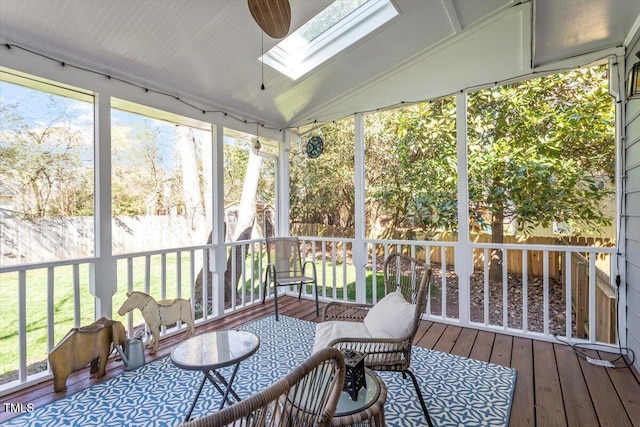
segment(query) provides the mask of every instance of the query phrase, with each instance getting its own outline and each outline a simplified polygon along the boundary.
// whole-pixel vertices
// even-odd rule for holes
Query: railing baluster
[[[181,251],[177,250],[175,254],[176,258],[175,263],[176,261],[176,275],[175,279],[176,283],[176,298],[182,298],[182,289],[181,266]],[[181,330],[183,326],[183,321],[178,321],[177,325],[179,330]]]
[[[47,337],[48,351],[50,352],[53,348],[55,344],[55,321],[54,298],[54,267],[48,267],[47,271]]]
[[[189,274],[190,278],[189,282],[191,299],[191,306],[192,312],[195,316],[196,311],[195,310],[195,303],[196,305],[195,296],[196,296],[195,291],[195,283],[196,279],[195,270],[195,250],[189,250]]]
[[[597,326],[596,317],[596,262],[595,264],[596,258],[595,253],[590,253],[589,256],[589,339],[590,343],[595,343],[597,337],[596,324]]]
[[[247,245],[241,245],[241,264],[242,268],[241,275],[241,305],[244,306],[246,305],[246,269]],[[237,285],[236,288],[237,290]]]
[[[502,305],[503,303],[502,312],[502,326],[504,330],[508,329],[508,314],[509,310],[508,297],[508,253],[507,249],[503,249],[502,252]]]
[[[182,252],[177,250],[176,255],[176,294],[177,298],[182,298],[182,267],[181,269],[182,263]]]
[[[317,240],[315,239],[310,239],[309,241],[312,246],[311,257],[312,262],[315,264],[316,256],[316,244]],[[323,286],[322,284],[324,283],[324,276],[323,269],[321,269],[321,271],[323,274],[322,280],[320,284],[318,285]],[[325,296],[324,292],[323,291],[322,295]]]
[[[431,266],[431,246],[426,244],[424,248],[425,252],[425,261],[430,268]],[[430,298],[431,292],[431,284],[430,282],[429,287],[427,294],[427,298],[426,313],[430,315],[431,313],[431,296]],[[432,273],[433,275],[433,270]]]
[[[327,272],[326,261],[326,241],[323,240],[321,243],[322,255],[321,259],[322,259],[322,297],[326,298],[327,294],[326,293],[326,276]],[[305,288],[305,295],[306,293],[306,286]],[[314,261],[315,263],[315,259],[314,257]]]
[[[133,257],[129,257],[127,260],[127,292],[129,293],[133,291]],[[127,330],[130,337],[132,337],[133,331],[133,313],[129,312],[127,315]]]
[[[378,299],[377,291],[378,283],[377,270],[378,266],[377,264],[376,247],[373,243],[371,252],[372,262],[372,301],[377,301]]]
[[[336,243],[334,242],[331,247],[332,269],[332,299],[335,300],[337,299],[337,283],[336,279],[337,271],[337,262],[336,247]]]
[[[567,250],[565,253],[565,285],[564,283],[566,300],[565,303],[565,335],[566,339],[571,339],[573,334],[572,333],[572,287],[571,285],[572,281],[571,258],[571,252]]]
[[[441,315],[443,319],[447,317],[446,309],[447,307],[446,303],[447,295],[447,274],[446,255],[446,247],[441,245],[441,273],[442,271],[441,278],[441,285],[442,289],[441,296],[442,301],[441,302]]]
[[[232,280],[231,293],[231,309],[234,310],[236,309],[236,286],[233,286],[233,282],[235,281],[236,273],[236,244],[231,247],[231,276]],[[226,294],[225,297],[226,299]]]
[[[150,294],[150,285],[151,257],[152,256],[149,255],[145,256],[145,274],[144,278],[145,288],[145,293]]]
[[[255,258],[255,243],[250,244],[250,251],[251,257],[250,261],[251,275],[250,297],[250,301],[251,303],[255,302],[255,292],[256,274],[255,269],[256,265]]]
[[[160,272],[161,276],[160,281],[160,296],[161,300],[165,300],[167,298],[166,295],[166,253],[162,253],[160,259],[161,264],[160,267]],[[164,335],[166,332],[166,326],[162,324],[161,329],[161,335]]]
[[[26,313],[26,270],[20,270],[18,277],[18,328],[19,350],[19,381],[23,382],[27,380],[27,336]]]
[[[343,263],[342,262],[343,269],[343,301],[347,302],[348,298],[348,291],[347,268],[347,245],[346,243],[342,245]]]
[[[489,281],[490,255],[489,248],[485,248],[484,250],[483,267],[484,265],[483,273],[484,271],[483,282],[483,297],[483,304],[484,324],[485,326],[489,325]]]
[[[206,249],[202,249],[201,252],[202,279],[202,302],[203,319],[207,320],[209,316],[208,302],[209,296],[209,279],[208,270],[206,265],[207,253]],[[233,253],[233,247],[232,250]]]
[[[74,315],[75,327],[78,328],[81,326],[81,316],[80,293],[79,270],[79,264],[75,263],[72,265],[73,279],[73,284],[74,306]]]
[[[166,276],[166,253],[162,253],[160,258],[161,262],[161,287],[160,291],[161,299],[166,299],[166,283],[167,285]]]
[[[522,329],[525,333],[528,329],[528,251],[525,249],[522,256]]]
[[[266,254],[266,242],[260,242],[259,245],[259,270],[260,274],[259,278],[258,295],[258,300],[262,300],[264,292],[264,285],[261,280],[266,280],[266,273],[263,266],[263,259]]]
[[[544,335],[549,337],[549,251],[544,249],[543,254],[543,301]]]
[[[133,289],[133,258],[127,258],[127,292],[131,292]]]

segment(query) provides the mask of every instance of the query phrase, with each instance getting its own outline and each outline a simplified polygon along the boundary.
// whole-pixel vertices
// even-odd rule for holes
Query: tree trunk
[[[176,131],[182,176],[182,197],[184,204],[184,214],[187,218],[191,226],[194,230],[201,224],[200,217],[204,218],[203,205],[200,188],[200,182],[195,144],[196,144],[192,129],[185,126],[177,126]],[[177,199],[172,202],[177,202]]]
[[[246,254],[248,254],[248,249],[249,245],[236,245],[229,253],[226,266],[225,275],[225,308],[228,308],[232,306],[232,298],[234,285],[237,286],[242,274],[242,267],[246,260],[242,256],[243,247],[247,249]],[[253,226],[252,226],[245,229],[236,240],[247,240],[251,238]],[[232,278],[232,265],[234,257],[234,251],[235,253],[235,276]],[[240,300],[240,296],[236,293],[236,301]]]
[[[238,213],[238,217],[232,241],[247,240],[251,238],[256,214],[256,204],[257,190],[262,164],[262,158],[256,155],[252,152],[250,152]],[[243,246],[248,248],[248,245],[239,245],[235,247],[235,277],[231,277],[232,269],[233,252],[229,252],[224,278],[225,294],[225,308],[232,306],[232,290],[238,283],[242,274],[242,267],[245,261],[242,257],[242,252]],[[203,291],[203,272],[205,267],[207,272],[207,283],[211,287],[212,279],[212,273],[208,270],[209,262],[208,251],[203,259],[203,268],[199,273],[196,279],[195,286],[195,299],[196,303],[202,301]],[[208,309],[212,300],[212,291],[208,295],[208,300],[204,309]],[[206,244],[212,244],[212,234],[210,233]],[[227,233],[227,228],[225,223],[225,237]],[[206,181],[204,186],[209,186]]]
[[[249,156],[238,213],[238,217],[236,227],[232,241],[247,240],[251,238],[256,215],[256,202],[258,185],[262,163],[262,158],[251,151]],[[237,287],[242,274],[242,270],[245,260],[242,256],[242,252],[243,246],[248,247],[248,245],[237,245],[235,248],[235,277],[231,277],[231,265],[233,257],[233,252],[230,252],[227,260],[227,268],[225,272],[225,307],[229,308],[232,304],[232,290]],[[244,254],[248,254],[248,250]]]
[[[198,274],[195,281],[195,295],[194,300],[196,304],[200,303],[203,298],[203,273],[206,268],[207,274],[207,283],[210,289],[212,281],[212,273],[209,269],[209,251],[205,251],[203,262],[203,267]],[[202,308],[204,310],[209,308],[209,301],[211,301],[211,292],[208,295],[208,300],[206,306]],[[210,232],[207,240],[207,244],[212,244],[212,232]]]
[[[502,207],[497,211],[492,213],[492,221],[491,225],[492,235],[492,243],[504,243],[504,211]],[[489,281],[502,282],[502,267],[503,263],[502,252],[501,250],[491,250],[490,252],[491,260],[490,258],[489,277]]]

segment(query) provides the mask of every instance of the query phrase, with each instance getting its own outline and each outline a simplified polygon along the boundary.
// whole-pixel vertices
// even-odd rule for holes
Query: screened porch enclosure
[[[531,239],[511,239],[499,244],[467,227],[457,227],[451,232],[410,234],[387,225],[384,238],[372,236],[371,187],[380,185],[368,173],[369,159],[395,151],[393,138],[379,155],[369,144],[377,140],[366,114],[357,114],[347,124],[347,132],[340,178],[353,184],[353,226],[341,237],[321,237],[311,220],[307,225],[291,218],[316,196],[308,176],[300,185],[300,165],[310,164],[300,152],[308,136],[297,137],[288,131],[276,132],[257,128],[255,133],[238,131],[232,123],[213,125],[114,98],[106,107],[108,121],[96,121],[96,159],[111,158],[106,169],[96,160],[96,188],[95,199],[95,215],[77,218],[75,224],[62,220],[64,227],[42,221],[23,222],[9,208],[2,224],[5,249],[0,278],[7,291],[2,296],[12,327],[5,344],[19,350],[4,361],[2,388],[6,394],[50,377],[45,356],[70,328],[85,325],[104,315],[122,321],[131,335],[144,333],[143,319],[137,310],[121,318],[116,313],[127,292],[142,291],[158,299],[189,298],[198,326],[273,298],[272,288],[263,296],[266,261],[264,236],[300,235],[304,259],[317,265],[320,301],[376,302],[385,295],[381,270],[386,256],[396,251],[429,261],[434,271],[424,319],[548,341],[584,344],[608,351],[618,350],[618,328],[625,329],[625,319],[618,309],[621,297],[614,290],[617,267],[615,242],[599,239],[573,239],[568,236]],[[450,159],[440,160],[456,178],[446,187],[453,192],[446,217],[458,224],[472,224],[468,187],[469,140],[466,94],[459,94],[441,103],[448,133],[439,130],[432,139]],[[152,155],[158,164],[167,163],[175,170],[141,193],[159,195],[144,198],[136,216],[132,202],[145,167],[133,159]],[[12,83],[28,86],[31,77],[9,71],[3,75]],[[256,195],[249,206],[253,213],[247,217],[246,190],[249,180]],[[162,329],[163,338],[183,333],[184,324]],[[108,131],[112,136],[112,144],[100,144],[100,135]],[[489,277],[495,259],[500,259],[498,277]],[[322,157],[313,160],[317,168],[330,154],[330,146]],[[303,298],[314,298],[310,285],[302,290]],[[292,186],[307,186],[301,199],[298,187],[294,198]],[[97,117],[102,117],[102,103],[94,102]],[[424,187],[434,177],[422,176]],[[282,289],[278,292],[297,294],[295,289]],[[43,244],[31,239],[43,236]]]
[[[304,257],[317,265],[321,301],[376,302],[384,296],[381,271],[384,260],[389,253],[398,251],[430,261],[434,272],[424,319],[454,325],[555,342],[559,339],[573,343],[587,343],[599,349],[615,351],[618,345],[615,330],[618,314],[611,295],[602,290],[612,284],[598,273],[605,266],[610,278],[614,276],[611,260],[616,248],[575,245],[564,246],[533,244],[498,244],[456,241],[373,239],[358,235],[353,238],[301,236]],[[86,324],[110,310],[115,319],[122,320],[130,334],[141,329],[142,319],[137,311],[122,318],[114,314],[124,299],[124,292],[141,291],[154,295],[159,299],[181,297],[190,299],[197,324],[202,325],[240,310],[261,304],[266,257],[264,239],[248,239],[239,241],[117,254],[110,258],[98,257],[2,267],[2,282],[11,290],[3,295],[7,302],[17,301],[15,313],[16,334],[6,343],[19,349],[19,357],[8,363],[3,384],[5,394],[48,378],[46,354],[69,328]],[[96,298],[97,272],[109,267],[116,284],[114,296],[107,300]],[[502,254],[502,281],[489,280],[489,264],[495,250]],[[162,330],[162,336],[167,338],[183,332],[184,325]],[[46,313],[46,328],[34,328],[33,318]],[[61,320],[58,294],[65,294],[65,317]],[[276,211],[275,223],[282,228],[284,212]],[[303,298],[313,298],[311,286],[303,289]],[[291,232],[286,228],[271,232],[283,235]],[[267,305],[271,306],[272,290],[268,290]],[[237,279],[236,286],[228,285],[229,277]],[[280,180],[275,188],[288,190]],[[363,226],[356,226],[356,234],[363,233]],[[280,194],[275,199],[287,202],[287,198]],[[280,292],[297,294],[295,288]],[[277,164],[284,170],[283,161],[280,157]],[[361,115],[356,121],[364,122]]]
[[[239,324],[273,313],[273,289],[264,290],[267,236],[299,236],[304,260],[316,264],[321,307],[331,301],[375,303],[384,297],[382,269],[385,258],[395,251],[428,261],[433,271],[418,346],[515,367],[519,373],[512,420],[516,425],[602,423],[636,425],[639,362],[631,355],[640,346],[640,225],[640,100],[627,98],[625,87],[640,44],[640,4],[632,0],[370,1],[397,13],[344,51],[291,78],[259,62],[262,54],[279,42],[262,36],[242,1],[131,2],[118,8],[90,3],[76,8],[67,0],[36,2],[0,0],[0,343],[0,396],[7,402],[53,401],[47,355],[66,333],[103,316],[123,322],[129,336],[149,337],[139,310],[121,317],[116,313],[130,291],[142,291],[159,299],[188,298],[199,331]],[[516,90],[530,81],[575,72],[583,82],[598,68],[606,70],[606,85],[570,84],[558,92],[541,82],[529,98]],[[299,302],[297,288],[278,288],[285,314],[320,321],[310,310],[315,294],[307,285]],[[291,0],[296,27],[333,2],[329,0]],[[546,132],[550,122],[524,110],[552,110],[560,93],[572,95],[554,132]],[[587,349],[588,356],[635,366],[618,370],[598,369],[575,354],[567,344]],[[186,325],[177,323],[161,329],[164,350],[183,339]],[[87,370],[75,374],[71,391],[90,387]],[[308,155],[307,141],[322,134],[324,149]],[[525,129],[547,145],[526,145]],[[122,371],[112,360],[110,377]],[[571,155],[538,157],[544,151]],[[607,115],[595,107],[608,101]],[[544,182],[531,188],[522,183]]]

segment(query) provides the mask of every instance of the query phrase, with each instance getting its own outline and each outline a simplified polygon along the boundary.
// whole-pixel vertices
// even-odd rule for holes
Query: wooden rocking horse
[[[132,292],[127,294],[127,299],[119,309],[118,314],[122,316],[134,309],[139,309],[152,334],[152,340],[147,344],[147,348],[150,348],[150,354],[156,353],[159,343],[160,327],[171,325],[180,320],[188,325],[187,337],[194,334],[195,327],[189,300],[177,298],[172,300],[161,300],[156,302],[154,298],[147,294],[142,292]]]

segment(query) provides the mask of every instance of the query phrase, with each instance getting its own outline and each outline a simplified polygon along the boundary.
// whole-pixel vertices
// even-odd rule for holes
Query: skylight
[[[293,33],[289,35],[260,58],[265,64],[295,80],[378,28],[396,16],[398,12],[390,0],[336,0],[326,8]]]

